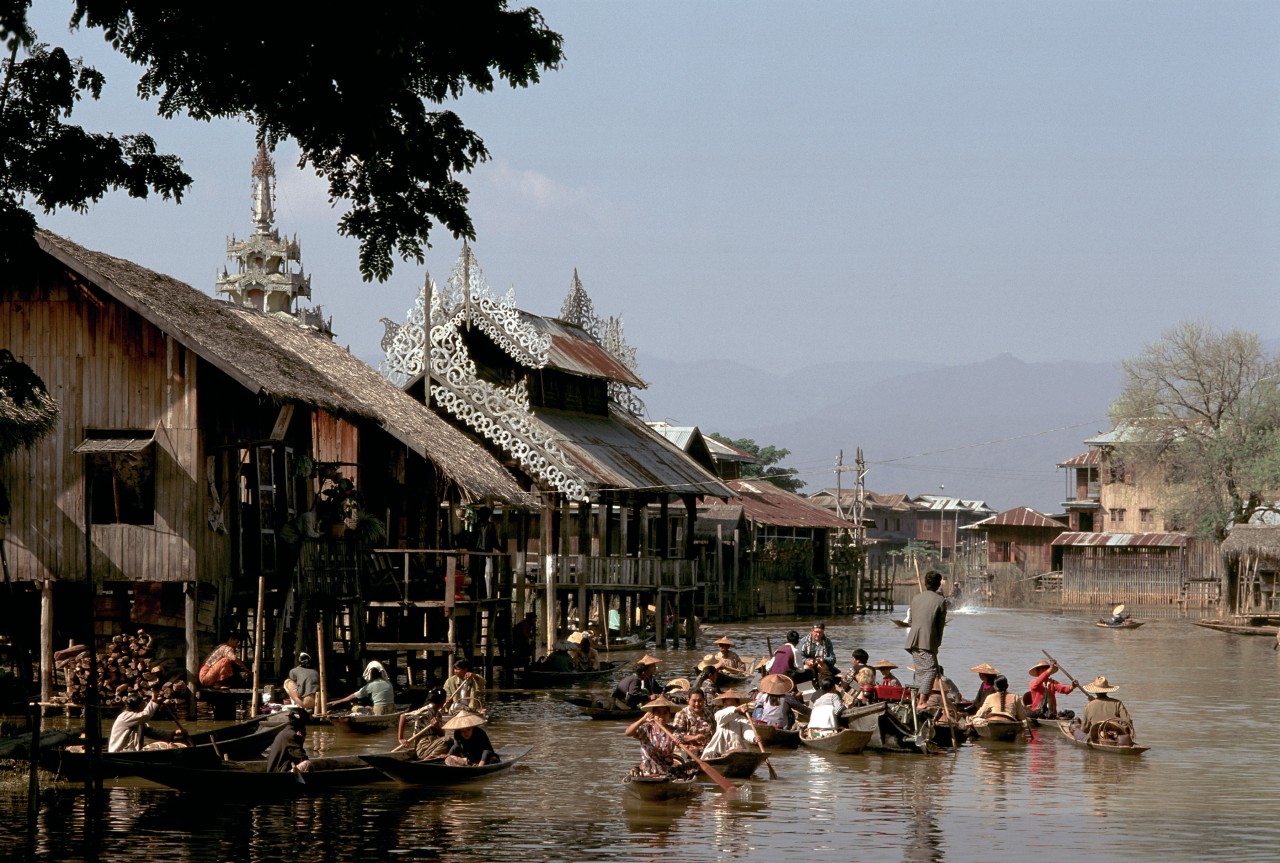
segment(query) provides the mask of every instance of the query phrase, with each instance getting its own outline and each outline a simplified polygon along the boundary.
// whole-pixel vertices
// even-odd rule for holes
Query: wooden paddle
[[[765,752],[758,730],[758,724],[749,711],[747,717],[755,734],[756,742],[761,753]],[[778,775],[771,762],[767,756],[765,762],[771,780],[778,780]]]
[[[164,706],[170,717],[177,727],[182,733],[190,745],[191,737],[183,725],[176,711],[165,701]],[[211,735],[210,740],[213,750],[219,759],[226,760],[218,747],[215,739]]]
[[[679,741],[671,731],[659,720],[655,717],[652,721],[669,739],[687,755],[694,760],[706,775],[722,788],[726,795],[737,796],[737,787],[711,766],[704,761],[695,753]]]
[[[950,708],[950,701],[943,675],[942,670],[939,666],[938,671],[938,675],[936,679],[943,707],[943,713],[950,726],[953,750],[953,755],[958,755],[958,750],[959,742],[957,738],[956,722],[951,713]]]
[[[391,751],[398,752],[410,748],[410,746],[430,731],[432,730],[431,725],[418,731],[403,743],[399,744],[396,748]]]
[[[1064,673],[1073,684],[1078,689],[1086,695],[1087,700],[1093,700],[1094,696],[1085,690],[1078,680],[1074,677],[1053,657],[1042,649],[1042,653],[1055,665]]]

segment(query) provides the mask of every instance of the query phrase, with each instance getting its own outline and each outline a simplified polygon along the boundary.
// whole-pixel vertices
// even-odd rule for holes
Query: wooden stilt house
[[[0,343],[40,374],[63,409],[54,432],[37,445],[0,462],[0,475],[13,496],[13,513],[4,538],[11,578],[29,587],[25,599],[40,648],[42,701],[54,695],[53,654],[58,644],[140,627],[157,627],[170,634],[159,656],[169,672],[194,674],[199,657],[232,626],[256,628],[264,681],[277,680],[298,647],[344,643],[350,665],[358,661],[365,567],[355,539],[333,540],[315,517],[340,481],[360,492],[333,517],[375,516],[385,527],[377,544],[392,548],[449,548],[452,512],[469,503],[489,502],[518,510],[530,500],[506,470],[484,449],[426,410],[346,350],[294,322],[250,308],[220,302],[174,279],[42,231],[37,234],[38,253],[0,288]]]

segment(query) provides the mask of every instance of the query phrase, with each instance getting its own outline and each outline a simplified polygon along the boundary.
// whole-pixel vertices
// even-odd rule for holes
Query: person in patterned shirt
[[[672,729],[678,733],[680,741],[700,752],[714,732],[712,717],[707,711],[704,693],[699,690],[692,690],[689,695],[688,705],[677,713],[672,724]]]
[[[670,776],[676,771],[676,752],[678,751],[674,737],[666,726],[673,718],[675,705],[663,696],[658,696],[640,707],[646,714],[631,724],[624,732],[627,736],[638,740],[641,745],[641,757],[640,774],[647,776]]]

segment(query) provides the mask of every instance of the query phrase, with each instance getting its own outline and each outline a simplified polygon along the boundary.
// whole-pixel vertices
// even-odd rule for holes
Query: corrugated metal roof
[[[805,498],[767,482],[755,480],[735,480],[728,483],[735,496],[730,499],[730,503],[741,503],[747,518],[756,523],[780,527],[799,527],[829,529],[854,529],[855,523],[836,517],[832,512],[809,501]]]
[[[1058,468],[1083,467],[1100,466],[1102,453],[1100,449],[1094,448],[1086,452],[1076,455],[1065,461],[1058,463]]]
[[[723,442],[709,435],[705,435],[704,438],[714,458],[718,461],[725,461],[756,464],[760,461],[758,457],[748,452]]]
[[[678,427],[662,421],[651,421],[645,423],[650,427],[683,450],[687,450],[689,444],[697,430],[695,426]]]
[[[916,509],[928,511],[942,511],[947,512],[966,511],[976,513],[995,513],[993,509],[986,505],[984,501],[942,496],[929,494],[924,494],[916,497],[912,502]]]
[[[691,494],[729,497],[732,493],[725,485],[663,436],[618,406],[611,404],[609,416],[575,413],[546,409],[533,409],[535,417],[579,470],[581,480],[592,488],[603,488],[666,491],[677,494]]]
[[[967,526],[963,529],[972,529],[995,526],[1004,526],[1050,528],[1065,529],[1065,525],[1042,513],[1024,506],[1007,510]]]
[[[580,327],[557,319],[544,317],[522,310],[518,310],[524,320],[541,333],[549,336],[551,340],[547,361],[548,366],[571,374],[620,382],[638,388],[644,388],[648,385],[584,330]]]
[[[1186,535],[1173,533],[1140,533],[1136,534],[1122,533],[1066,532],[1054,539],[1052,546],[1132,547],[1185,547],[1187,540]]]

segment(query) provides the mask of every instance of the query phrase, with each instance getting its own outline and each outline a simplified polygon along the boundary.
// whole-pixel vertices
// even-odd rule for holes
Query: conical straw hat
[[[783,695],[793,690],[794,686],[794,682],[789,676],[780,674],[771,674],[763,677],[760,682],[759,687],[760,691],[770,695]]]

